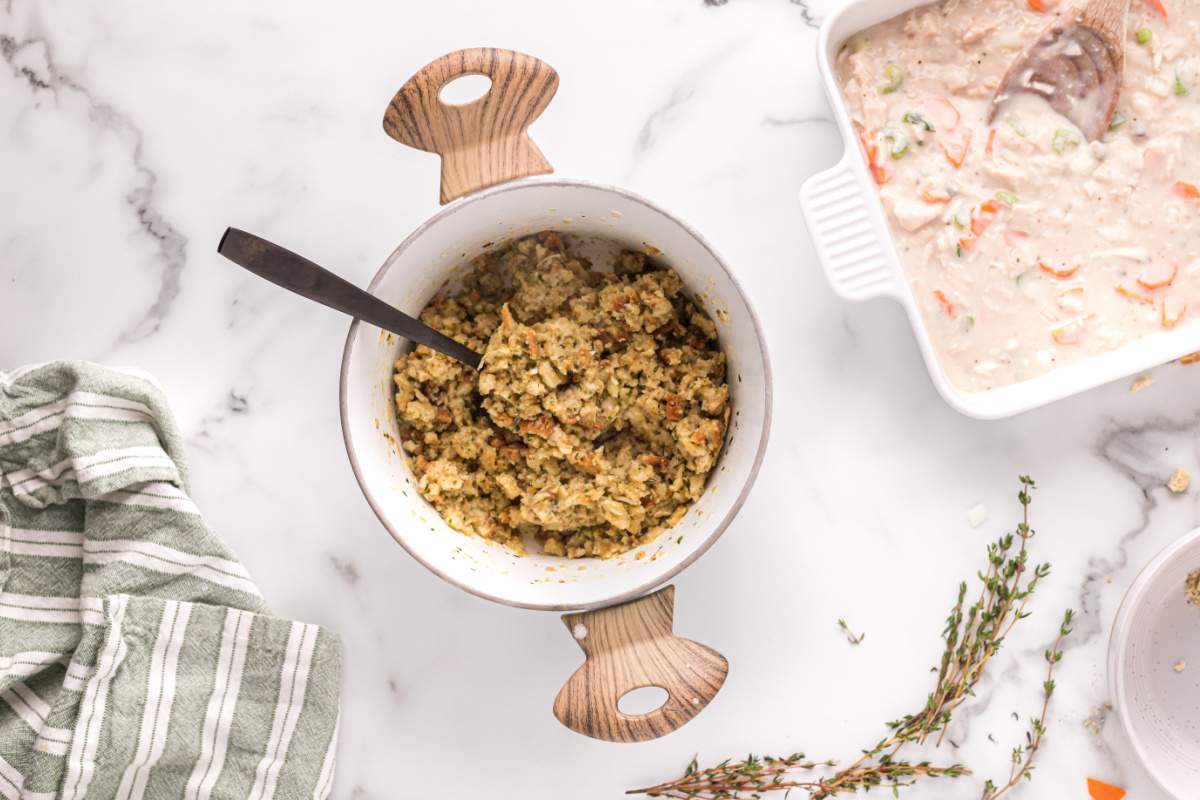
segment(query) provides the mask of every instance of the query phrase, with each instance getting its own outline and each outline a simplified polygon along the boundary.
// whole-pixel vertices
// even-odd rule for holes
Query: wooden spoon
[[[994,120],[1001,106],[1016,94],[1024,92],[1043,97],[1054,110],[1075,124],[1089,140],[1099,139],[1110,126],[1122,87],[1125,59],[1124,42],[1129,0],[1085,0],[1079,6],[1059,17],[1009,68],[993,98],[989,115],[989,123]]]

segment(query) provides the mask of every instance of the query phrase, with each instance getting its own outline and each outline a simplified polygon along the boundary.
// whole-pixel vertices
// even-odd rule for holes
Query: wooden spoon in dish
[[[1115,112],[1123,81],[1125,31],[1129,0],[1085,0],[1082,4],[1063,14],[1009,67],[993,98],[989,114],[989,123],[994,120],[1001,106],[1017,93],[1029,93],[1042,97],[1057,112],[1077,126],[1090,141],[1099,139],[1108,128]]]

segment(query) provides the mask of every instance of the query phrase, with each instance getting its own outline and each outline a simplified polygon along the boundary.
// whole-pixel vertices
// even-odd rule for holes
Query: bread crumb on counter
[[[1135,380],[1130,387],[1130,393],[1136,394],[1150,387],[1154,382],[1153,376],[1149,375],[1144,375]]]
[[[1179,364],[1189,365],[1200,361],[1200,351],[1183,356],[1179,360]]]
[[[989,515],[986,507],[982,504],[978,504],[968,509],[966,513],[968,523],[973,528],[977,528],[987,520]]]
[[[1190,484],[1191,475],[1186,469],[1180,468],[1176,468],[1171,475],[1167,483],[1167,488],[1172,492],[1178,494],[1186,492]]]
[[[1185,671],[1186,667],[1186,662],[1181,659],[1173,665],[1173,670],[1177,673],[1181,673]]]

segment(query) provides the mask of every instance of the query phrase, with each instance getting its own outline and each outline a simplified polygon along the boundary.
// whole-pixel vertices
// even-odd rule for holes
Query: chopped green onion
[[[881,133],[882,138],[891,142],[890,154],[893,159],[900,159],[909,152],[910,144],[908,137],[903,132],[891,127],[884,129]]]
[[[909,111],[904,114],[902,118],[903,122],[916,126],[920,126],[925,130],[929,132],[935,132],[935,129],[930,122],[917,112]]]
[[[1061,128],[1055,131],[1052,142],[1052,147],[1055,152],[1060,155],[1064,154],[1067,150],[1077,148],[1079,144],[1071,130]]]
[[[1017,195],[1009,191],[1002,190],[995,193],[995,199],[996,199],[1008,207],[1011,208],[1016,205],[1019,199]]]
[[[961,243],[956,246],[956,251],[957,257],[962,258],[964,255],[964,249]]]
[[[970,315],[965,318],[965,328],[968,332],[974,328],[976,321],[974,315]]]
[[[964,221],[961,219],[960,215],[956,213],[953,217],[952,221],[955,226],[960,229],[965,229],[966,226]]]
[[[903,81],[904,77],[902,69],[895,63],[889,62],[884,68],[884,72],[885,82],[878,87],[879,94],[884,95],[896,92],[900,87]]]
[[[1109,131],[1114,131],[1126,124],[1127,120],[1125,116],[1118,111],[1113,114],[1113,116],[1109,126]]]
[[[1150,42],[1152,38],[1152,31],[1146,27],[1136,30],[1136,39],[1139,44],[1144,45]]]
[[[1189,94],[1189,91],[1187,87],[1183,82],[1180,76],[1176,73],[1173,89],[1174,96],[1185,96]]]

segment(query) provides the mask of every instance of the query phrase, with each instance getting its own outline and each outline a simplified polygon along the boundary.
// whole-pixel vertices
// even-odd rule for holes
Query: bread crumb
[[[967,510],[966,514],[969,525],[973,528],[977,528],[988,519],[988,509],[982,504],[978,504]]]
[[[1144,375],[1133,382],[1133,383],[1130,387],[1130,393],[1138,393],[1150,387],[1154,382],[1153,376],[1149,375]]]
[[[1200,569],[1196,569],[1187,576],[1185,583],[1185,589],[1187,600],[1190,604],[1195,606],[1200,607]]]
[[[1188,471],[1182,468],[1176,468],[1171,475],[1167,483],[1167,488],[1172,492],[1178,494],[1185,492],[1189,488],[1191,475]]]
[[[1186,663],[1184,660],[1180,660],[1173,665],[1173,670],[1177,673],[1181,673],[1185,671],[1186,667]]]
[[[1200,351],[1184,356],[1179,359],[1179,363],[1186,365],[1200,362]]]

